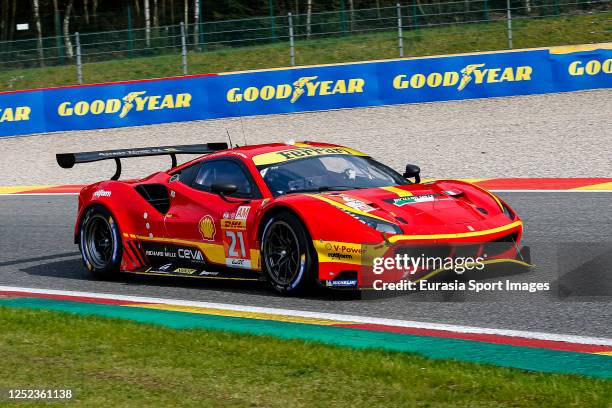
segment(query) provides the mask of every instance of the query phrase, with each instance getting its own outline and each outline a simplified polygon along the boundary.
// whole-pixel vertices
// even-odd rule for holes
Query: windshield
[[[406,184],[410,183],[392,169],[368,157],[340,154],[310,157],[280,163],[258,166],[261,176],[274,196],[297,192],[360,189]]]

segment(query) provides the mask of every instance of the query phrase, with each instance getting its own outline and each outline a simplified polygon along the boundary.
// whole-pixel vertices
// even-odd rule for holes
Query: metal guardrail
[[[357,10],[293,15],[261,17],[213,22],[110,31],[95,33],[75,33],[65,38],[61,36],[43,38],[41,49],[36,39],[0,42],[0,72],[44,66],[75,65],[77,82],[84,82],[82,64],[119,59],[171,55],[182,56],[179,63],[184,74],[188,73],[188,56],[197,53],[209,53],[255,46],[287,48],[287,65],[295,65],[302,51],[324,44],[332,44],[340,49],[343,41],[353,39],[366,42],[372,46],[396,44],[394,53],[380,51],[376,58],[385,58],[446,53],[445,44],[439,44],[424,50],[416,51],[427,36],[438,33],[447,39],[460,37],[467,45],[463,52],[529,47],[610,41],[610,17],[612,13],[609,0],[542,0],[550,3],[534,2],[529,6],[514,6],[507,0],[505,8],[489,8],[489,0],[463,0],[440,3],[420,4],[414,1],[409,5]],[[545,37],[533,38],[526,27],[538,21],[555,26]],[[589,18],[589,29],[582,31],[580,36],[566,37],[563,30],[571,31],[574,18]],[[492,48],[489,44],[491,39],[495,39],[497,45]],[[301,59],[299,64],[308,64],[309,60]]]

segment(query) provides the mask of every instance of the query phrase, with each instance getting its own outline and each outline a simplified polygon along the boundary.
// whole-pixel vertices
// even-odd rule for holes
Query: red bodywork
[[[292,144],[272,144],[248,146],[225,150],[203,156],[167,171],[159,172],[140,180],[104,181],[85,187],[80,194],[75,234],[77,243],[81,218],[88,207],[101,204],[113,214],[123,240],[123,254],[121,269],[126,272],[165,273],[160,264],[153,266],[152,258],[161,256],[165,246],[174,246],[167,261],[195,261],[182,269],[184,276],[216,277],[215,267],[229,267],[235,272],[229,275],[235,279],[257,276],[261,272],[260,239],[266,219],[277,211],[290,211],[299,217],[311,238],[318,260],[318,272],[321,283],[331,286],[334,280],[356,275],[360,287],[370,286],[378,276],[371,273],[371,261],[374,256],[390,256],[399,251],[427,252],[431,248],[445,248],[452,257],[468,247],[471,256],[481,256],[487,251],[486,242],[512,242],[511,246],[491,255],[490,259],[514,258],[522,235],[522,222],[510,207],[494,195],[472,184],[453,180],[440,180],[432,182],[337,192],[291,194],[273,197],[254,163],[254,158],[269,153],[332,147],[350,150],[337,145],[307,142]],[[217,194],[195,189],[174,179],[173,175],[191,164],[220,157],[229,157],[243,162],[261,193],[261,198],[244,201],[227,202]],[[399,226],[404,233],[395,235],[380,233],[349,214],[362,208],[366,205],[368,215],[381,218]],[[154,185],[163,187],[168,193],[169,206],[165,213],[158,210],[137,190],[138,186]],[[431,195],[435,199],[401,205],[393,204],[393,199]],[[245,247],[236,251],[234,239],[240,231]],[[389,280],[402,279],[401,272],[396,272]]]

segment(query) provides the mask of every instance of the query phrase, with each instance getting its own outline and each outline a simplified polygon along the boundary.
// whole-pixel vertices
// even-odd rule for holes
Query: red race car
[[[230,148],[224,143],[58,154],[57,161],[62,168],[71,168],[77,163],[114,159],[118,169],[112,179],[87,186],[80,192],[74,238],[80,249],[85,266],[95,277],[110,278],[121,272],[214,279],[266,280],[283,295],[296,293],[316,283],[327,287],[357,289],[375,286],[379,283],[423,279],[450,268],[458,270],[452,261],[464,257],[463,266],[502,262],[529,263],[528,247],[518,250],[522,234],[522,222],[516,213],[494,194],[466,182],[443,180],[421,183],[418,166],[408,165],[402,175],[357,150],[325,143],[302,142],[258,145]],[[167,155],[172,157],[172,168],[141,179],[119,181],[122,158]],[[203,154],[198,159],[176,166],[176,154]],[[452,262],[428,265],[424,261],[431,258]],[[405,262],[412,255],[412,263]]]

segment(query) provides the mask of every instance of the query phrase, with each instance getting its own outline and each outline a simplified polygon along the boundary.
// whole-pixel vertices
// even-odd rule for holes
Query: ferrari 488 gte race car
[[[403,267],[399,262],[380,262],[387,259],[400,260],[408,256],[451,260],[463,257],[473,262],[529,262],[528,251],[518,251],[523,225],[517,214],[503,201],[492,193],[466,182],[443,180],[421,183],[418,166],[408,165],[403,175],[356,150],[332,144],[308,142],[230,147],[224,143],[58,154],[57,161],[62,168],[71,168],[77,163],[114,159],[118,169],[112,179],[87,186],[80,192],[74,238],[80,249],[85,266],[95,277],[110,278],[122,272],[212,279],[267,280],[279,293],[293,294],[317,283],[326,287],[352,289],[371,287],[376,280],[392,281],[423,279],[448,267],[412,263],[412,269]],[[167,155],[172,157],[172,168],[138,180],[119,180],[122,158]],[[203,154],[199,158],[177,166],[176,154]],[[385,264],[385,271],[373,268]]]

